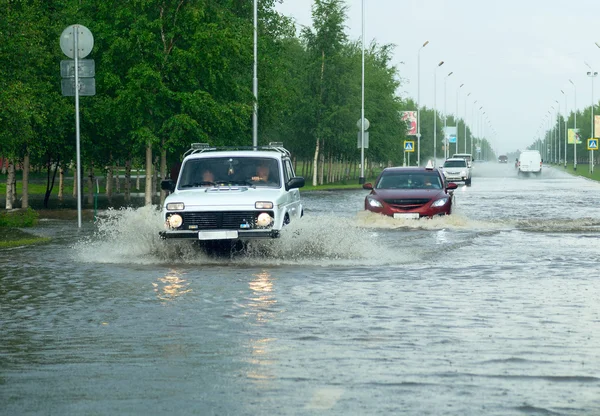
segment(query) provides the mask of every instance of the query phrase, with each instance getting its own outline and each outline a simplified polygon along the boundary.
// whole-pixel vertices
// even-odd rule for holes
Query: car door
[[[302,208],[300,200],[300,193],[298,188],[288,190],[288,197],[289,209],[290,217],[299,218],[302,214]],[[286,184],[291,178],[295,177],[295,173],[290,159],[284,159],[283,161],[284,180]]]

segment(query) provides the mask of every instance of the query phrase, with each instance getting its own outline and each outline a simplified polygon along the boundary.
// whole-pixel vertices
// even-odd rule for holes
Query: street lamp
[[[556,165],[560,163],[561,156],[560,141],[560,121],[559,117],[560,113],[560,104],[558,100],[555,100],[556,104],[557,102],[558,110],[556,115],[557,123],[557,139],[555,142],[555,157]],[[556,156],[558,153],[558,159]]]
[[[568,134],[567,125],[568,118],[567,101],[567,95],[562,89],[561,92],[565,97],[565,126],[564,133],[565,131],[564,138],[564,167],[566,170],[567,164],[567,138]]]
[[[362,58],[361,86],[361,125],[360,129],[361,139],[361,170],[359,180],[359,184],[365,184],[364,163],[365,133],[364,95],[365,56],[364,38],[365,40],[364,0],[362,0],[362,44],[361,48]],[[312,183],[315,183],[314,178]]]
[[[454,72],[451,72],[445,77],[444,82],[444,157],[446,160],[448,153],[447,149],[448,145],[448,139],[446,130],[447,128],[447,120],[446,99],[446,84],[447,78],[451,76]]]
[[[459,153],[458,151],[459,131],[458,133],[459,125],[458,119],[459,107],[459,94],[460,90],[464,85],[464,83],[457,88],[456,99],[456,114],[455,118],[456,132],[455,153]]]
[[[257,127],[258,122],[257,118],[258,104],[258,89],[257,66],[257,1],[259,0],[254,0],[253,9],[254,7],[254,26],[253,41],[254,47],[253,51],[254,55],[253,72],[253,93],[254,97],[253,114],[252,120],[253,122],[253,146],[257,147]]]
[[[591,69],[587,73],[591,80],[591,92],[592,96],[591,111],[591,124],[590,137],[593,138],[595,137],[594,130],[594,79],[599,73],[595,71],[586,63],[585,64]],[[590,165],[590,173],[593,173],[594,163],[593,154],[593,150],[591,150]]]
[[[574,89],[574,161],[573,165],[575,172],[577,168],[577,152],[576,154],[577,146],[576,148],[578,135],[577,134],[577,114],[576,93],[576,86],[574,82],[570,79],[569,78],[569,82],[573,85]]]
[[[436,153],[437,141],[437,118],[436,95],[437,90],[436,92],[437,69],[443,65],[445,61],[440,61],[440,62],[436,67],[434,71],[434,143],[433,162],[434,166],[437,166],[437,162],[436,158],[437,152]]]
[[[420,166],[420,140],[421,136],[420,129],[420,54],[421,50],[429,43],[429,41],[425,41],[418,51],[418,86],[417,109],[417,166]]]
[[[467,148],[467,125],[466,121],[467,113],[467,106],[468,98],[471,94],[472,93],[468,93],[465,98],[465,102],[464,121],[464,151],[466,154]],[[457,141],[457,145],[458,147],[458,143]]]

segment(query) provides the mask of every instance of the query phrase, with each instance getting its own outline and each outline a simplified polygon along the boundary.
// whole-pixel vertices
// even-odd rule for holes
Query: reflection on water
[[[180,273],[175,270],[172,270],[166,275],[157,279],[159,283],[152,283],[152,284],[157,295],[158,299],[165,301],[171,301],[193,290],[189,288],[189,283],[180,277]]]
[[[277,303],[273,295],[274,287],[271,274],[269,271],[264,270],[253,275],[253,279],[249,283],[249,287],[251,291],[247,306],[249,309],[248,315],[254,316],[256,322],[262,326],[269,322],[278,311],[274,309]],[[249,362],[254,365],[247,373],[247,377],[258,384],[276,378],[272,373],[272,367],[274,363],[269,352],[269,348],[276,338],[269,337],[250,339],[250,355]]]

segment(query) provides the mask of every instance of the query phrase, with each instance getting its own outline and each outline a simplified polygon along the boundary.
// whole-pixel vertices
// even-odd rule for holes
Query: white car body
[[[207,147],[188,151],[188,155],[183,160],[177,182],[163,181],[162,188],[171,191],[165,200],[163,206],[165,230],[159,234],[164,239],[227,240],[244,240],[260,238],[277,238],[284,225],[303,216],[303,209],[298,188],[304,185],[304,179],[295,175],[289,152],[282,147],[262,147],[255,150],[224,150]],[[263,162],[269,164],[271,168],[270,183],[260,183],[255,175],[256,167]],[[201,170],[205,171],[209,166],[214,172],[214,182],[203,182],[204,179],[198,179]]]
[[[541,174],[542,170],[542,161],[540,152],[536,150],[527,150],[521,152],[518,159],[518,175],[532,173],[537,175]]]
[[[468,163],[467,160],[461,157],[459,157],[446,159],[441,169],[447,182],[464,182],[468,186],[470,186],[472,181],[471,174],[471,168]]]

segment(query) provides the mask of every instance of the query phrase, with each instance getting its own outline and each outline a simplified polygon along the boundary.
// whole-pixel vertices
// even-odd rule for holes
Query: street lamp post
[[[253,51],[254,55],[253,72],[253,90],[254,100],[252,122],[253,120],[253,147],[257,147],[257,136],[258,122],[257,118],[258,104],[258,90],[257,67],[257,1],[259,0],[254,0],[253,9],[254,7],[254,22],[253,45],[254,43]]]
[[[417,106],[417,166],[420,166],[420,140],[421,136],[420,129],[420,54],[421,50],[430,42],[426,41],[418,50],[418,77],[417,75],[418,83]]]
[[[362,0],[362,42],[361,50],[362,56],[361,86],[361,126],[360,130],[361,138],[361,170],[359,180],[359,184],[364,184],[365,182],[364,156],[365,140],[365,131],[364,96],[365,59],[364,52],[365,48],[364,47],[365,30],[364,17],[364,0]]]
[[[459,132],[459,124],[458,120],[459,106],[459,96],[460,90],[464,85],[464,83],[457,88],[456,99],[456,113],[455,118],[456,132],[455,153],[460,153],[458,152]]]
[[[447,82],[446,82],[448,78],[449,77],[454,73],[452,72],[451,72],[445,77],[444,82],[444,158],[446,159],[448,156],[448,138],[446,128],[447,130],[447,120],[446,97],[447,97],[446,93],[447,89],[446,88]]]
[[[553,115],[552,111],[548,110],[549,118],[548,117],[549,124],[549,153],[550,155],[549,158],[551,164],[555,155],[553,155],[553,144],[554,136],[553,119]],[[553,110],[555,110],[554,106],[549,107]]]
[[[577,169],[577,146],[576,148],[578,135],[577,134],[577,114],[576,93],[576,86],[574,82],[570,79],[569,78],[569,82],[573,85],[574,89],[574,141],[573,145],[574,153],[574,161],[573,165],[575,172]]]
[[[437,167],[437,162],[436,158],[437,152],[436,153],[437,143],[437,114],[436,99],[437,93],[436,89],[437,77],[437,69],[443,65],[445,61],[440,61],[440,62],[436,67],[434,71],[434,133],[434,137],[433,160],[433,165]]]
[[[465,98],[465,104],[464,119],[465,117],[464,124],[464,151],[466,154],[467,144],[467,125],[466,121],[467,113],[467,106],[468,98],[471,94],[472,93],[468,93]],[[458,147],[458,143],[457,141],[457,145]]]
[[[592,97],[591,110],[591,123],[590,138],[595,137],[594,130],[594,79],[599,73],[595,71],[586,63],[586,65],[591,69],[587,73],[591,80],[591,93]],[[594,165],[594,151],[591,149],[589,167],[590,165],[590,173],[593,173]]]
[[[555,156],[557,155],[557,157],[555,157],[557,165],[560,164],[561,157],[560,140],[560,118],[559,120],[560,112],[560,104],[558,100],[554,100],[557,104],[558,108],[556,116],[557,134],[557,138],[555,142]]]
[[[471,123],[473,124],[471,127],[471,147],[470,145],[471,150],[471,154],[472,154],[473,142],[474,139],[473,134],[474,130],[476,133],[475,124],[475,115],[474,117],[475,111],[475,106],[477,102],[477,100],[476,99],[473,103],[472,112]],[[465,153],[467,153],[467,148],[465,145]]]
[[[568,133],[567,128],[568,115],[567,104],[567,95],[562,89],[561,92],[565,97],[565,114],[564,141],[564,167],[566,170],[567,164],[567,137]]]

